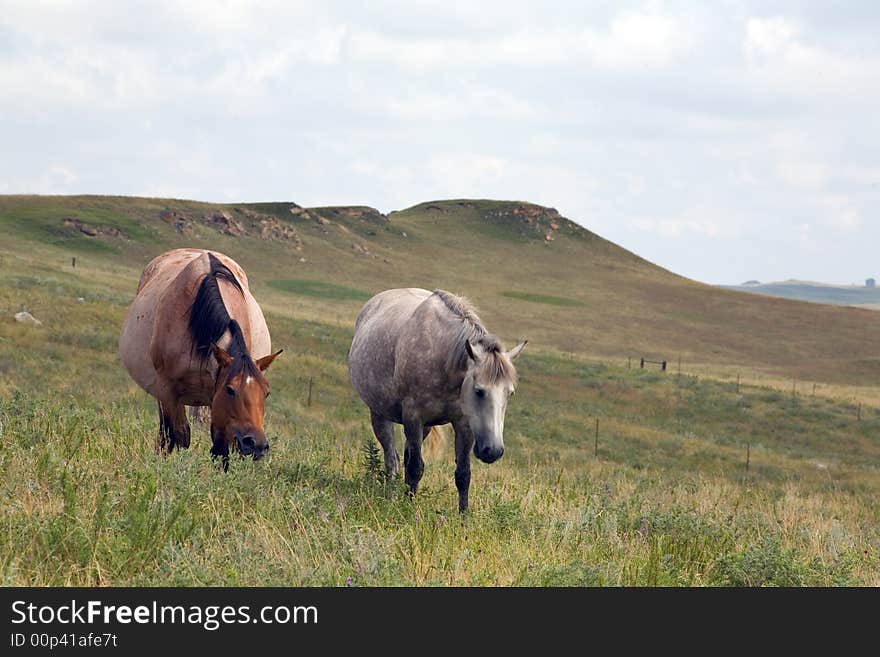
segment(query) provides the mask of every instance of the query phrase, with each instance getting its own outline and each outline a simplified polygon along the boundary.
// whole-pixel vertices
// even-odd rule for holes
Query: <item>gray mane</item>
[[[485,329],[472,303],[466,298],[454,295],[444,290],[436,289],[433,293],[460,321],[460,327],[448,360],[448,371],[467,371],[469,358],[466,345],[468,341],[474,347],[482,347],[486,355],[480,368],[491,383],[505,380],[515,384],[517,377],[513,364],[505,355],[503,345],[499,339]]]

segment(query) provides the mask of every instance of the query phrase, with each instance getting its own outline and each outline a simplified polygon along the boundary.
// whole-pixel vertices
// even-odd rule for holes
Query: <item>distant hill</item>
[[[776,297],[819,303],[852,306],[873,306],[880,307],[880,288],[855,285],[841,286],[792,279],[786,281],[761,284],[757,281],[749,281],[737,286],[718,286],[726,289],[740,291]]]

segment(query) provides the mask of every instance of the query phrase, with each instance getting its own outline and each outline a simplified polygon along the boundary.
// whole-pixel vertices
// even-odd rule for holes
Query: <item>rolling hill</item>
[[[26,268],[30,252],[47,250],[59,264],[77,256],[80,270],[65,269],[72,277],[88,266],[114,272],[111,284],[120,295],[130,294],[142,266],[158,252],[178,246],[211,246],[232,255],[248,270],[258,297],[275,312],[350,325],[362,301],[384,288],[408,286],[447,289],[474,299],[490,328],[509,340],[527,336],[533,344],[603,358],[646,358],[682,362],[684,368],[751,370],[775,376],[842,384],[872,384],[880,378],[880,316],[863,309],[833,307],[724,290],[685,279],[642,259],[549,209],[527,203],[477,200],[432,201],[386,215],[367,207],[302,208],[292,203],[213,204],[179,200],[114,197],[49,197],[0,196],[0,226],[8,256]]]
[[[788,280],[779,282],[733,286],[719,286],[727,289],[776,297],[814,302],[818,303],[877,308],[880,304],[880,288],[854,285],[842,286],[795,280]]]

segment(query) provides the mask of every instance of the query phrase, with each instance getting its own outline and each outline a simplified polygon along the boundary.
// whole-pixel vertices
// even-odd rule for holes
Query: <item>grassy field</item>
[[[736,294],[678,278],[563,220],[523,204],[460,200],[429,203],[382,218],[340,208],[317,208],[312,217],[291,216],[288,203],[223,206],[169,200],[81,197],[0,197],[0,477],[7,502],[0,513],[0,570],[3,585],[791,585],[880,585],[880,396],[875,384],[880,313]],[[423,487],[415,500],[381,482],[379,450],[369,430],[368,413],[349,385],[345,360],[354,318],[364,299],[382,288],[408,285],[444,287],[474,299],[487,325],[509,341],[528,336],[530,345],[517,362],[521,384],[507,414],[505,457],[494,465],[475,463],[468,516],[457,514],[451,444],[427,465]],[[282,356],[271,368],[267,419],[272,455],[261,463],[234,460],[225,476],[210,463],[207,427],[196,426],[191,450],[160,458],[152,450],[158,423],[153,400],[130,380],[115,354],[119,331],[144,263],[164,249],[185,245],[213,248],[232,255],[244,266]],[[295,227],[302,241],[260,239],[246,221],[245,208]],[[224,236],[198,219],[219,209],[245,222],[249,237]],[[123,235],[90,237],[63,222],[66,217],[122,231]],[[194,221],[184,233],[157,217],[168,208]],[[671,361],[666,373],[636,367],[642,355]],[[26,308],[44,323],[39,328],[14,322],[11,315]]]

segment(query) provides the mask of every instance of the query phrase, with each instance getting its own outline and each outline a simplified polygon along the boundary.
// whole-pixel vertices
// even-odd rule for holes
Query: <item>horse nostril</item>
[[[256,444],[254,438],[251,436],[244,436],[241,441],[242,446],[249,451],[255,449]]]

